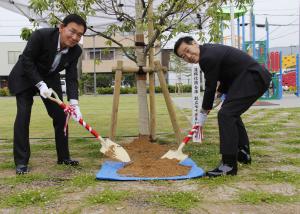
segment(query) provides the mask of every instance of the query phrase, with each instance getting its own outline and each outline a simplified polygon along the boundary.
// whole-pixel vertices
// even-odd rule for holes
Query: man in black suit
[[[219,166],[212,170],[207,172],[207,176],[233,175],[237,175],[237,161],[246,164],[251,164],[249,141],[245,127],[240,117],[267,89],[271,80],[271,74],[249,55],[238,49],[232,47],[216,44],[205,44],[199,46],[195,40],[191,37],[182,37],[176,43],[174,47],[175,54],[187,62],[192,63],[199,63],[200,67],[204,73],[205,77],[205,90],[202,104],[202,108],[199,117],[199,123],[202,127],[206,120],[208,113],[212,109],[215,97],[220,97],[221,94],[226,94],[226,98],[223,103],[218,113],[218,119],[220,139],[220,152],[222,155],[222,160]],[[220,84],[217,89],[218,80]]]
[[[29,134],[29,130],[30,118],[33,101],[33,96],[39,91],[40,95],[49,115],[53,120],[53,125],[55,132],[56,149],[58,159],[57,164],[78,165],[78,161],[70,159],[68,144],[68,131],[64,132],[66,116],[63,110],[55,103],[47,98],[52,92],[48,89],[51,88],[58,93],[60,99],[63,99],[59,72],[65,69],[66,84],[67,88],[66,92],[70,105],[74,106],[77,115],[75,119],[80,120],[81,114],[78,103],[78,96],[77,63],[82,51],[78,44],[86,29],[86,22],[79,16],[75,14],[71,14],[66,16],[58,28],[46,28],[37,30],[33,32],[23,52],[9,75],[9,88],[11,93],[16,95],[17,109],[17,113],[14,125],[14,144],[13,151],[17,174],[23,174],[29,172],[28,164],[30,155]]]

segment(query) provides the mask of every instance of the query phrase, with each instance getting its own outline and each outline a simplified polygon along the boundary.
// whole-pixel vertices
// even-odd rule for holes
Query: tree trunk
[[[146,60],[144,54],[144,36],[142,18],[142,5],[141,0],[136,0],[135,3],[136,17],[136,21],[135,44],[135,48],[137,60],[137,65],[141,70],[141,72],[136,75],[137,83],[138,102],[139,108],[139,134],[141,135],[145,135],[149,136],[150,135],[149,130],[149,115],[147,99],[146,78],[146,73],[142,72],[142,66],[143,68],[146,64]]]

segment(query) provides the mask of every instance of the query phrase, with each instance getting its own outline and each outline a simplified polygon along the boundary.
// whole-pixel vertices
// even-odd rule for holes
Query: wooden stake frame
[[[152,73],[157,72],[158,76],[166,104],[169,115],[177,143],[180,144],[181,142],[181,132],[176,115],[174,106],[169,93],[164,74],[167,70],[164,66],[163,68],[158,60],[154,62],[155,67],[143,67],[143,71],[148,73]],[[112,71],[115,72],[115,81],[113,98],[113,102],[111,120],[110,132],[109,135],[110,139],[114,140],[116,134],[117,120],[119,104],[120,93],[122,74],[125,73],[137,73],[140,69],[137,67],[133,67],[123,66],[123,61],[117,61],[117,67],[113,67]],[[150,119],[157,116],[152,114],[150,110]],[[151,102],[155,99],[150,99],[150,106],[156,104]],[[156,130],[156,126],[153,127],[153,129]]]

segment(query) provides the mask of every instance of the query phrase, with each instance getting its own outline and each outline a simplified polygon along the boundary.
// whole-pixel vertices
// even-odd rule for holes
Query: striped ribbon
[[[77,117],[75,109],[76,108],[70,105],[67,105],[61,102],[60,107],[63,109],[67,116],[66,119],[64,129],[65,136],[66,135],[66,131],[68,126],[68,124],[70,117],[74,116]],[[75,120],[78,122],[84,127],[92,134],[97,138],[99,138],[99,134],[94,130],[93,131],[92,127],[81,118],[80,119],[79,121]]]
[[[185,143],[186,144],[193,136],[195,132],[201,132],[198,134],[201,134],[201,138],[204,138],[202,137],[203,135],[202,126],[201,126],[197,124],[196,125],[195,124],[189,132],[187,136],[183,139],[182,143]]]

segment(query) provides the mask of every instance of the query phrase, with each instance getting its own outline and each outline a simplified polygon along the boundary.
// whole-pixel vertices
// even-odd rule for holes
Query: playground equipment
[[[269,58],[267,60],[268,64],[267,65],[268,69],[272,74],[272,80],[269,88],[265,93],[260,99],[264,100],[269,99],[281,99],[283,90],[282,87],[282,56],[281,52],[272,52],[269,54]]]
[[[291,68],[296,66],[296,55],[286,55],[288,56],[283,56],[282,59],[282,68],[285,69]]]
[[[282,82],[283,88],[284,86],[286,90],[291,90],[289,91],[297,90],[297,70],[296,66],[297,64],[296,59],[297,55],[287,55],[289,56],[284,56],[282,59],[282,68],[286,70],[284,71],[283,72]]]
[[[298,98],[300,95],[300,76],[299,65],[300,61],[299,58],[299,54],[297,54],[296,57],[296,92],[295,94]]]
[[[270,90],[265,93],[261,99],[281,99],[282,95],[282,65],[281,54],[277,52],[273,54],[271,52],[269,55],[269,24],[267,19],[265,20],[265,24],[255,24],[255,16],[251,7],[250,12],[250,41],[245,41],[245,26],[249,24],[245,24],[245,16],[246,10],[241,11],[237,10],[234,15],[237,20],[237,47],[241,49],[246,52],[259,62],[263,66],[269,68],[273,75],[271,84],[270,85]],[[266,32],[266,40],[256,41],[256,37],[255,30],[256,27],[264,27]],[[225,11],[221,13],[223,20],[229,20],[229,11]],[[268,64],[276,64],[276,68],[274,67],[268,67]],[[242,47],[240,47],[240,38],[242,38]],[[227,38],[222,36],[222,41]],[[242,20],[242,23],[240,23],[240,16]],[[240,31],[240,26],[242,26],[242,31]],[[222,23],[220,27],[222,30]]]

